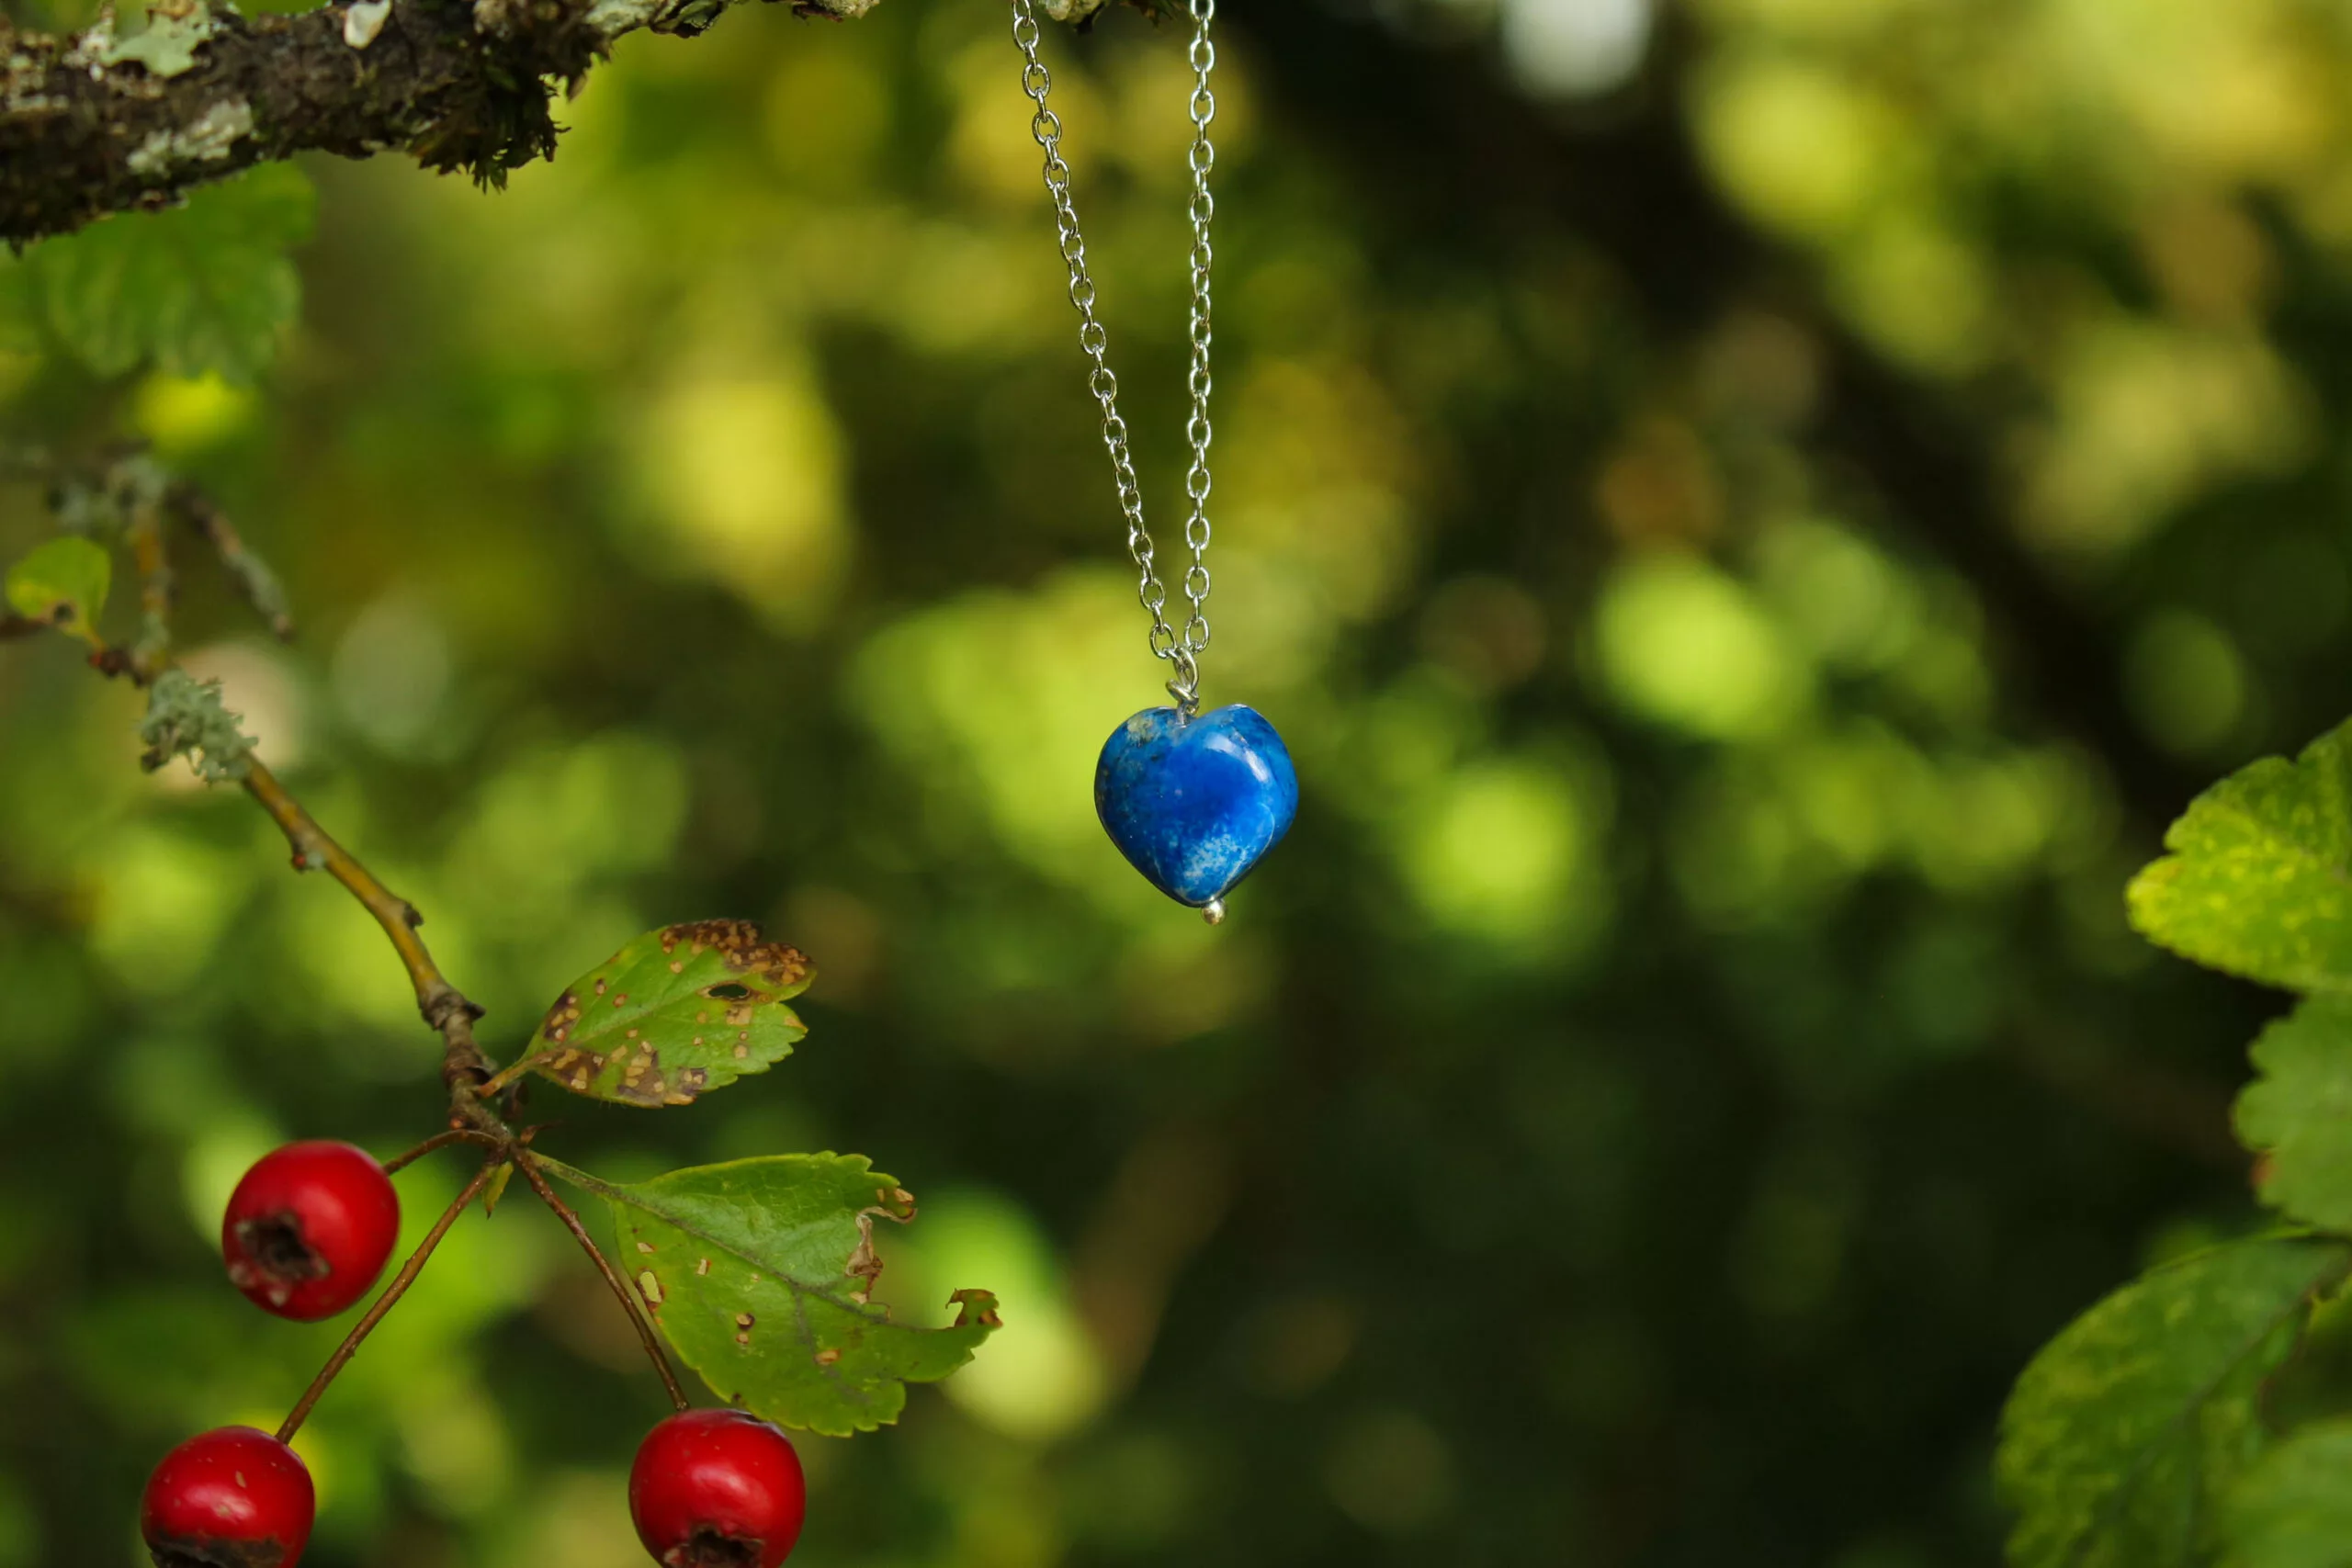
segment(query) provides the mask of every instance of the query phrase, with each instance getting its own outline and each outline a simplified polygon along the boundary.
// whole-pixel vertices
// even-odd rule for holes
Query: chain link
[[[1030,130],[1044,153],[1044,179],[1055,213],[1060,253],[1069,271],[1069,295],[1080,316],[1079,344],[1092,366],[1087,384],[1102,411],[1103,441],[1110,456],[1130,552],[1138,572],[1138,601],[1151,616],[1150,650],[1174,667],[1168,691],[1187,717],[1199,709],[1200,655],[1209,647],[1210,626],[1204,611],[1212,582],[1204,559],[1212,531],[1208,509],[1211,476],[1212,221],[1216,206],[1208,184],[1216,155],[1210,131],[1217,109],[1211,85],[1216,52],[1209,33],[1216,0],[1188,0],[1193,28],[1188,58],[1195,78],[1188,105],[1193,133],[1189,152],[1192,297],[1189,321],[1191,412],[1185,430],[1192,458],[1184,485],[1189,512],[1184,532],[1192,560],[1179,585],[1191,611],[1180,631],[1168,617],[1169,592],[1159,573],[1130,449],[1128,428],[1117,407],[1118,381],[1108,362],[1108,335],[1096,312],[1097,296],[1070,188],[1070,170],[1060,151],[1064,126],[1048,102],[1053,79],[1039,52],[1041,32],[1033,0],[1011,0],[1013,38],[1023,57],[1023,90],[1035,106]]]

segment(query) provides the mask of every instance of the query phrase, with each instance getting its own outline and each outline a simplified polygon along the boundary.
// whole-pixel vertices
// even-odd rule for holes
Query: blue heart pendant
[[[1265,718],[1248,706],[1234,704],[1186,720],[1175,707],[1153,707],[1135,715],[1110,736],[1101,753],[1094,786],[1098,814],[1110,837],[1134,866],[1171,899],[1206,910],[1213,922],[1223,915],[1221,899],[1287,831],[1296,813],[1298,795],[1293,762],[1278,733]]]

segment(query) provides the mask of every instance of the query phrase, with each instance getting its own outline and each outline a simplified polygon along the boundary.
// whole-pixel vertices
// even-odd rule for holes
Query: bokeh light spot
[[[141,382],[133,398],[132,417],[137,428],[163,455],[180,456],[209,448],[244,429],[254,417],[257,400],[253,389],[232,386],[216,375],[183,378],[157,373]]]
[[[1781,728],[1807,704],[1807,671],[1778,627],[1740,583],[1696,557],[1661,552],[1636,556],[1611,572],[1604,586],[1595,618],[1596,647],[1604,681],[1620,702],[1641,715],[1698,736],[1724,739],[1758,736]]]
[[[330,671],[333,688],[345,718],[379,747],[397,754],[410,753],[427,739],[439,715],[454,669],[447,637],[429,607],[416,597],[393,593],[370,604],[347,628],[337,645]]]
[[[250,890],[252,866],[244,854],[214,849],[158,827],[142,825],[125,829],[91,869],[99,892],[90,935],[93,948],[124,983],[141,993],[165,994],[180,988],[199,972],[214,950],[225,924]]]
[[[1364,1526],[1384,1534],[1410,1534],[1432,1528],[1442,1519],[1453,1501],[1456,1484],[1451,1455],[1441,1435],[1421,1417],[1403,1411],[1375,1411],[1349,1425],[1336,1438],[1325,1462],[1324,1474],[1331,1496],[1344,1513]]]
[[[1573,914],[1586,914],[1601,895],[1593,853],[1594,833],[1570,781],[1558,772],[1525,760],[1485,760],[1449,778],[1432,795],[1415,802],[1405,868],[1418,900],[1442,926],[1510,947],[1563,934]]]
[[[978,1419],[1005,1435],[1044,1442],[1077,1430],[1094,1417],[1108,1391],[1100,1355],[1078,1318],[1068,1295],[1065,1270],[1052,1243],[1029,1212],[1012,1198],[980,1189],[965,1189],[926,1196],[919,1222],[900,1236],[879,1236],[888,1264],[876,1295],[903,1304],[918,1293],[925,1305],[911,1314],[900,1303],[900,1313],[920,1319],[951,1290],[984,1284],[1000,1297],[1004,1323],[982,1353],[943,1386],[948,1396]],[[907,1277],[893,1279],[890,1270],[900,1269]]]
[[[1713,167],[1743,204],[1776,227],[1810,237],[1829,237],[1850,228],[1880,193],[1896,130],[1885,109],[1856,84],[1828,68],[1795,60],[1759,54],[1719,62],[1697,79],[1695,109],[1698,130]]]
[[[818,390],[798,376],[766,374],[688,379],[671,389],[651,409],[637,453],[650,507],[649,563],[673,575],[686,572],[708,578],[786,626],[805,626],[830,604],[846,566],[851,538],[842,512],[841,437]]]
[[[1503,49],[1516,76],[1534,93],[1563,97],[1590,96],[1605,92],[1631,78],[1645,56],[1654,21],[1652,0],[1502,0],[1500,23]]]
[[[2250,700],[2252,675],[2235,644],[2217,625],[2202,616],[2177,609],[2154,615],[2132,638],[2125,658],[2126,689],[2135,715],[2149,736],[2170,750],[2192,755],[2228,744]]]

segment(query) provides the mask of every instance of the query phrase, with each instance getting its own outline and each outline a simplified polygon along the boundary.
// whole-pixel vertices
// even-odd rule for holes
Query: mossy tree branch
[[[641,28],[691,37],[704,30],[735,0],[347,0],[300,15],[244,17],[198,0],[167,0],[140,35],[118,39],[109,19],[71,37],[0,32],[6,50],[5,96],[0,97],[0,238],[16,244],[71,231],[108,213],[169,206],[193,186],[308,150],[356,157],[402,151],[435,171],[464,170],[484,184],[501,184],[508,171],[554,152],[553,97],[559,87],[573,91],[620,35]],[[801,15],[847,19],[865,15],[880,0],[784,0]],[[1082,25],[1111,0],[1044,0],[1048,13]],[[1156,0],[1125,0],[1150,14]]]

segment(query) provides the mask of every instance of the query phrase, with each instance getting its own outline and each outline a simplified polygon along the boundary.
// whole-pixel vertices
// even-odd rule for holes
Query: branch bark
[[[483,185],[502,185],[508,171],[553,153],[557,134],[550,101],[558,85],[573,92],[618,36],[641,28],[689,37],[705,30],[734,0],[348,0],[300,15],[244,17],[200,0],[167,0],[139,36],[117,39],[110,19],[72,37],[13,33],[0,21],[6,62],[0,101],[0,237],[15,244],[69,231],[107,213],[172,206],[194,186],[305,151],[357,158],[400,150],[438,172],[465,171]],[[846,19],[865,15],[879,0],[786,0],[799,15]],[[1059,19],[1084,23],[1111,0],[1045,0]],[[1149,14],[1156,0],[1126,0]]]

